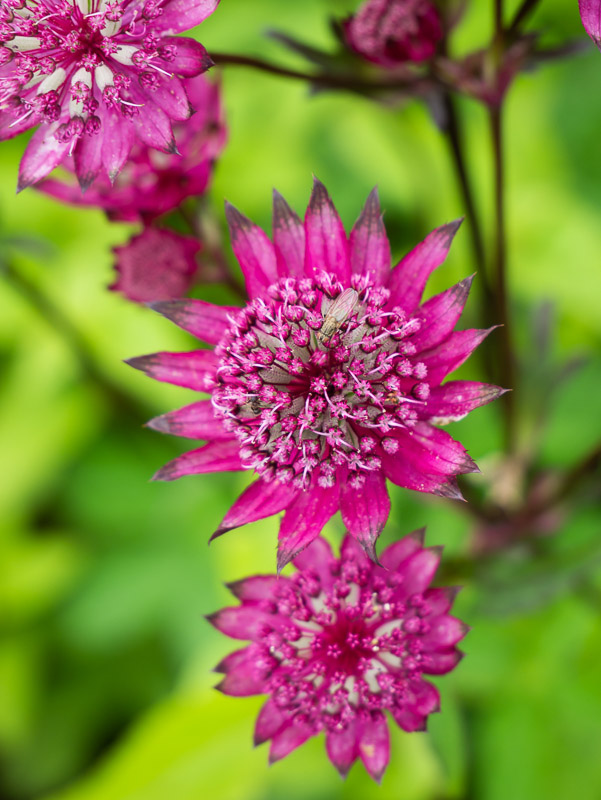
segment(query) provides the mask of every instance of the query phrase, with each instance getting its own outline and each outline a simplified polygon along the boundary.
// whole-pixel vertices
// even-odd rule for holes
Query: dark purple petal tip
[[[365,537],[359,537],[358,540],[365,552],[369,559],[375,564],[381,567],[382,565],[379,560],[376,551],[376,542],[375,538],[373,539]],[[383,529],[383,525],[376,534],[376,539],[378,535],[379,536]]]
[[[149,355],[141,356],[124,359],[123,362],[137,370],[147,373],[156,362],[156,357],[154,353]]]
[[[422,527],[411,532],[406,538],[411,539],[420,545],[421,548],[424,545],[426,533],[426,527]]]
[[[187,304],[186,300],[165,300],[145,303],[147,307],[172,321],[176,320],[185,308]]]
[[[149,428],[158,432],[168,434],[172,433],[172,429],[169,420],[169,416],[166,414],[153,418],[145,423],[145,427]]]
[[[457,483],[457,481],[452,479],[445,483],[438,486],[434,493],[444,498],[466,502],[466,501]]]
[[[253,228],[253,225],[252,221],[242,214],[237,208],[227,201],[225,201],[225,215],[230,229],[230,233],[234,239],[235,235],[238,230],[249,230]]]
[[[149,479],[153,482],[169,482],[174,480],[179,477],[176,473],[176,466],[173,461],[165,465],[161,468]]]
[[[231,530],[235,529],[235,527],[219,527],[212,533],[208,540],[207,544],[210,545],[213,541]]]

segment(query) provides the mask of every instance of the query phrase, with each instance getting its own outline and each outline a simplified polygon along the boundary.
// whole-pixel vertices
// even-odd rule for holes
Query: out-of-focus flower
[[[381,554],[383,568],[371,563],[349,536],[343,542],[340,559],[335,559],[328,544],[319,537],[293,562],[298,571],[290,577],[259,575],[229,585],[242,605],[223,609],[207,619],[219,630],[234,639],[251,640],[251,644],[227,656],[215,670],[225,674],[217,688],[231,696],[270,695],[256,721],[255,744],[270,740],[270,763],[283,758],[308,739],[324,730],[328,757],[344,777],[358,757],[373,778],[380,781],[390,757],[389,731],[386,710],[405,732],[425,730],[428,715],[439,710],[439,691],[422,676],[445,674],[454,668],[463,654],[456,648],[468,628],[449,613],[457,590],[453,588],[428,588],[440,561],[440,548],[423,549],[423,530],[394,543]]]
[[[89,186],[103,168],[112,180],[120,172],[136,140],[167,153],[177,152],[170,122],[187,119],[193,111],[180,78],[196,76],[207,69],[212,63],[204,47],[194,40],[173,36],[202,22],[218,6],[218,0],[40,0],[3,0],[0,12],[0,139],[6,139],[40,124],[26,149],[19,170],[19,190],[39,181],[69,155],[73,155],[75,170],[83,189]]]
[[[382,66],[391,68],[406,62],[421,62],[432,57],[443,34],[440,18],[437,9],[430,0],[366,0],[360,7],[355,15],[351,16],[343,25],[346,42],[353,50],[366,59]]]
[[[582,22],[585,30],[597,47],[601,49],[601,0],[579,0],[579,9]]]
[[[149,302],[159,300],[167,300],[185,295],[192,286],[197,268],[196,255],[200,249],[200,244],[196,239],[178,234],[170,230],[147,227],[139,234],[132,237],[127,244],[113,249],[116,256],[115,267],[119,277],[110,288],[122,293],[131,300],[138,302]]]
[[[390,507],[385,478],[403,487],[460,499],[455,476],[478,469],[464,448],[434,424],[460,419],[473,409],[496,398],[503,389],[469,381],[440,382],[458,367],[488,334],[488,330],[453,331],[468,296],[471,277],[420,305],[422,293],[430,275],[445,259],[459,221],[436,229],[391,270],[389,246],[375,189],[348,238],[325,187],[316,180],[304,224],[277,193],[274,202],[273,244],[258,227],[229,205],[227,211],[233,247],[245,277],[250,303],[243,309],[220,307],[196,300],[155,304],[153,308],[216,349],[181,353],[158,353],[131,359],[129,363],[155,379],[209,393],[212,397],[150,421],[150,428],[210,442],[173,460],[158,472],[155,479],[172,480],[188,474],[253,469],[260,475],[228,512],[215,535],[285,510],[279,536],[278,564],[280,568],[311,542],[338,508],[349,531],[375,559],[375,541],[384,527]]]
[[[167,155],[140,143],[134,144],[128,161],[113,183],[104,175],[99,175],[93,185],[83,194],[75,179],[73,162],[69,158],[65,163],[73,173],[64,177],[51,177],[37,184],[36,188],[49,194],[64,202],[102,207],[111,219],[130,221],[144,220],[148,222],[174,209],[190,196],[200,195],[207,189],[212,173],[213,164],[225,145],[227,135],[220,95],[220,86],[203,75],[183,81],[190,102],[196,110],[191,119],[173,126],[179,154]]]

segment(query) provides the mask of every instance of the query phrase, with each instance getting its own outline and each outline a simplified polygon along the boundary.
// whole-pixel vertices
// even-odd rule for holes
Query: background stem
[[[507,30],[507,34],[511,37],[515,36],[519,31],[528,17],[534,10],[540,1],[541,0],[524,0],[520,7],[517,10]]]
[[[516,374],[512,342],[512,335],[507,285],[507,258],[505,204],[504,157],[502,134],[502,109],[498,107],[489,110],[494,168],[494,198],[495,238],[493,256],[493,270],[498,322],[502,324],[499,334],[499,348],[498,379],[501,385],[512,390],[504,395],[499,401],[503,404],[505,429],[505,450],[509,452],[515,450],[515,420]]]
[[[455,100],[451,93],[447,92],[444,96],[444,100],[447,125],[445,131],[450,150],[451,156],[468,221],[474,259],[478,273],[478,279],[483,295],[482,319],[484,326],[489,326],[495,307],[494,297],[486,268],[486,258],[483,233],[472,186],[467,167],[463,131]]]

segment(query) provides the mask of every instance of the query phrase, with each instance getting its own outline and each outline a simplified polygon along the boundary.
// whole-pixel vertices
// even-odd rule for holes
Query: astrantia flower
[[[406,62],[420,62],[432,57],[443,34],[439,14],[434,4],[428,0],[366,0],[354,15],[344,23],[343,28],[347,43],[357,53],[368,60],[385,67],[393,67]]]
[[[172,36],[202,22],[217,7],[219,0],[15,0],[1,0],[0,11],[0,139],[7,139],[35,125],[41,125],[26,148],[20,167],[19,184],[20,190],[43,178],[68,155],[73,155],[75,170],[83,188],[89,185],[103,167],[112,180],[121,171],[135,140],[170,154],[176,150],[170,122],[188,119],[192,110],[180,78],[196,76],[212,65],[204,47],[194,40]]]
[[[462,655],[456,646],[468,629],[449,613],[457,589],[428,588],[440,560],[439,548],[423,549],[423,532],[417,532],[388,547],[381,555],[383,569],[370,562],[351,538],[344,539],[340,559],[334,559],[328,544],[320,537],[293,561],[298,571],[293,576],[258,575],[229,586],[242,605],[226,608],[208,618],[224,634],[253,643],[227,656],[215,670],[226,674],[217,688],[229,696],[270,695],[256,722],[255,744],[270,740],[270,763],[281,759],[311,737],[324,731],[328,758],[344,776],[359,756],[372,777],[379,781],[389,761],[390,751],[387,712],[405,732],[425,730],[428,715],[439,710],[439,692],[423,676],[445,674],[455,667]]]
[[[223,115],[219,84],[210,80],[204,75],[182,81],[189,100],[195,112],[190,119],[173,126],[179,153],[167,155],[140,143],[135,144],[123,169],[112,184],[108,177],[101,174],[86,192],[82,192],[73,175],[59,178],[52,176],[35,187],[65,202],[102,207],[111,219],[130,221],[144,220],[148,222],[174,209],[188,197],[201,195],[207,189],[215,160],[225,145],[227,133]],[[74,172],[73,159],[67,159],[64,165]]]
[[[194,238],[181,235],[169,230],[149,227],[131,238],[128,243],[114,249],[116,257],[115,268],[119,275],[118,279],[110,288],[122,293],[131,300],[141,303],[184,296],[191,288],[197,269],[196,255],[200,249],[200,243]]]
[[[316,180],[304,225],[279,195],[275,195],[273,242],[256,226],[229,205],[227,211],[234,250],[243,271],[250,300],[245,309],[225,308],[194,300],[156,304],[153,308],[216,349],[183,353],[159,353],[129,360],[130,364],[158,380],[210,393],[211,397],[149,422],[155,429],[190,438],[208,439],[209,443],[172,461],[157,473],[156,479],[172,480],[188,474],[253,469],[260,475],[231,508],[216,534],[285,510],[279,536],[278,566],[282,566],[314,539],[338,508],[349,532],[375,557],[374,544],[390,513],[386,477],[400,486],[460,499],[455,476],[478,469],[463,447],[433,424],[458,419],[502,393],[498,387],[463,381],[440,384],[489,333],[485,330],[453,331],[463,309],[472,279],[468,279],[419,306],[428,277],[444,260],[459,222],[436,229],[391,271],[389,244],[381,218],[375,190],[348,238],[324,186]]]

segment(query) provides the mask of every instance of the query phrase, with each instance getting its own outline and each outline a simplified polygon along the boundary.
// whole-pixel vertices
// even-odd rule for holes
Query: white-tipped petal
[[[24,85],[23,89],[27,90],[28,89],[32,88],[37,85],[44,80],[44,76],[42,75],[37,75]]]
[[[6,47],[14,52],[23,52],[40,49],[41,47],[41,41],[38,37],[16,36],[9,41],[5,42],[3,46]]]
[[[43,94],[57,89],[65,81],[66,75],[66,71],[61,67],[59,67],[50,75],[43,80],[38,87],[37,94]]]
[[[82,83],[91,89],[92,83],[92,77],[89,71],[84,68],[79,68],[74,74],[71,79],[71,86],[73,86],[77,83]],[[78,116],[82,116],[84,107],[84,102],[73,97],[70,98],[69,105],[69,114],[71,117]]]
[[[112,58],[122,64],[129,66],[133,64],[133,55],[140,49],[130,45],[121,45],[116,52],[112,54]]]
[[[103,36],[107,37],[111,37],[115,35],[121,28],[122,24],[122,20],[113,20],[115,21],[108,20],[105,25],[100,31]]]
[[[71,85],[81,81],[83,83],[90,88],[92,87],[92,78],[91,74],[87,69],[82,67],[75,72],[71,79]]]
[[[95,82],[101,93],[106,87],[114,84],[114,75],[110,68],[104,64],[96,67],[94,73]]]

